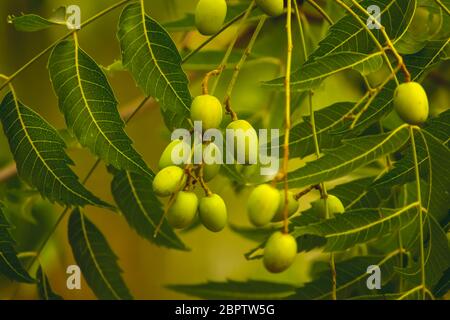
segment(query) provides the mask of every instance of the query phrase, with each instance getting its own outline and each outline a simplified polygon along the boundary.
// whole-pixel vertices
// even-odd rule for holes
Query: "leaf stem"
[[[308,3],[319,12],[330,25],[333,25],[334,23],[333,21],[325,11],[325,10],[313,0],[307,0]],[[296,5],[295,5],[296,7],[298,6]]]
[[[255,6],[255,0],[252,0],[249,6],[245,12],[242,19],[240,23],[237,31],[235,35],[230,43],[224,56],[220,64],[217,69],[219,72],[216,78],[212,88],[211,91],[213,96],[221,77],[222,73],[225,69],[229,58],[236,43],[241,33],[245,26],[247,20],[250,14],[254,8]]]
[[[441,1],[442,0],[435,0],[436,3],[445,11],[447,15],[450,15],[450,9],[447,8]]]
[[[1,90],[12,81],[21,73],[29,67],[35,62],[47,53],[52,50],[55,45],[71,36],[71,35],[78,30],[73,30],[58,39],[42,51],[35,56],[21,67],[15,72],[7,78],[5,82],[0,86],[0,90]],[[84,22],[80,25],[80,29],[88,25],[104,15],[117,8],[130,1],[131,0],[123,0],[101,11],[90,18]]]
[[[313,93],[310,89],[308,93],[309,101],[308,99],[309,105],[310,118],[311,124],[314,144],[315,148],[316,158],[320,158],[320,148],[318,140],[317,130],[315,120],[315,115],[313,103]],[[303,28],[301,18],[300,11],[297,4],[295,6],[295,10],[297,21],[299,28],[300,37],[302,42],[303,53],[306,62],[308,55]],[[329,260],[332,278],[332,293],[331,295],[333,300],[337,299],[336,277],[335,258],[334,253],[330,253],[330,260]],[[327,190],[325,184],[323,181],[320,185],[321,196],[326,203],[328,197]],[[328,205],[325,205],[326,211],[326,219],[329,219]]]
[[[417,199],[418,203],[419,226],[420,256],[421,277],[422,295],[422,299],[425,300],[426,294],[426,285],[425,262],[424,237],[423,226],[423,217],[422,202],[421,193],[420,176],[419,165],[414,134],[414,129],[416,127],[411,125],[409,127],[411,143],[414,163],[415,173]],[[417,127],[417,130],[421,129]]]
[[[237,114],[232,110],[231,103],[231,97],[232,91],[234,87],[240,72],[243,66],[251,52],[258,36],[265,22],[267,17],[263,16],[260,20],[241,58],[234,68],[234,71],[225,94],[224,102],[225,108],[227,112],[231,116],[232,120],[237,120]]]

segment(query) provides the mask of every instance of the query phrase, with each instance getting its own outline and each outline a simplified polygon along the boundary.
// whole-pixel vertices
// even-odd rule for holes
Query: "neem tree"
[[[258,281],[173,285],[171,289],[205,298],[280,298],[321,299],[367,298],[422,299],[442,297],[448,290],[450,255],[447,238],[450,172],[449,131],[449,111],[430,119],[427,94],[420,83],[429,71],[448,58],[450,13],[445,0],[395,0],[333,1],[345,14],[334,22],[323,7],[312,0],[305,1],[317,11],[330,29],[311,53],[306,48],[312,31],[303,11],[304,1],[261,0],[227,2],[223,0],[199,0],[195,14],[162,26],[145,12],[144,1],[124,0],[87,20],[43,51],[10,76],[2,75],[1,89],[9,89],[0,106],[0,118],[21,178],[45,198],[66,206],[46,239],[24,267],[8,229],[12,227],[0,209],[0,271],[11,280],[36,284],[43,299],[61,298],[50,289],[48,280],[40,267],[34,275],[42,250],[65,216],[69,214],[69,240],[76,260],[93,292],[101,299],[128,299],[133,298],[122,278],[116,257],[101,232],[82,211],[85,206],[97,206],[109,210],[120,210],[128,223],[141,236],[158,245],[177,250],[188,250],[174,229],[191,227],[198,213],[200,223],[213,232],[220,231],[228,225],[226,202],[209,188],[208,182],[220,173],[238,185],[252,175],[259,176],[258,164],[250,164],[250,159],[256,156],[250,147],[251,138],[258,138],[250,119],[242,120],[232,107],[232,92],[241,69],[252,56],[251,51],[267,19],[286,20],[286,28],[278,33],[286,39],[285,75],[261,84],[280,95],[273,103],[284,110],[284,132],[280,146],[281,164],[280,171],[261,184],[255,184],[247,203],[248,218],[255,228],[232,228],[246,237],[261,239],[260,244],[245,255],[249,259],[261,259],[269,272],[281,272],[290,267],[297,253],[322,248],[329,256],[329,267],[311,282],[301,287]],[[153,174],[123,130],[151,96],[157,100],[168,129],[193,129],[193,121],[202,121],[204,130],[213,128],[246,131],[250,137],[235,143],[245,154],[239,163],[223,165],[191,161],[196,148],[201,148],[200,154],[225,156],[213,141],[190,145],[180,140],[171,142],[161,156],[158,174]],[[122,54],[121,60],[108,69],[127,69],[147,97],[123,122],[117,108],[117,102],[104,70],[79,46],[78,33],[87,25],[121,5],[126,5],[121,13],[117,34]],[[49,52],[48,68],[51,81],[68,128],[83,148],[87,148],[99,159],[81,182],[69,166],[75,165],[65,152],[66,144],[57,130],[32,109],[21,103],[12,82],[24,69]],[[358,102],[339,102],[315,112],[313,91],[329,76],[350,69],[358,71],[366,92]],[[202,96],[192,98],[183,64],[200,54],[207,61],[218,60],[200,49],[235,23],[240,27],[216,66],[204,75]],[[101,162],[106,164],[112,176],[111,191],[117,205],[106,203],[83,186]],[[183,56],[179,53],[166,28],[188,29],[195,26],[199,32],[211,37],[196,49]],[[61,19],[46,19],[32,14],[9,18],[17,30],[30,32],[68,23],[63,9]],[[234,53],[242,55],[236,62],[222,104],[214,92]],[[366,288],[367,266],[377,265],[383,272],[383,290],[374,293]],[[371,167],[373,174],[327,189],[327,181],[350,176],[356,169]],[[321,197],[307,210],[299,213],[299,199],[316,189]],[[293,33],[297,33],[304,62],[293,68]],[[236,49],[237,40],[250,25],[253,33],[243,51]],[[289,169],[287,160],[309,157],[305,166]],[[299,120],[295,113],[304,99],[309,108],[307,117]],[[172,156],[182,150],[192,150],[182,163],[175,163]],[[369,80],[370,75],[386,68],[385,76],[375,84]],[[395,110],[401,120],[384,121]],[[199,200],[197,187],[205,193]]]

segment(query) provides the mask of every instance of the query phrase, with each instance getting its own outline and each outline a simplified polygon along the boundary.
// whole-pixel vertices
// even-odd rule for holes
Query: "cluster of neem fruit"
[[[199,32],[204,35],[213,35],[219,31],[224,23],[227,11],[227,5],[225,0],[199,0],[196,8],[195,19],[196,26]],[[284,10],[284,0],[256,0],[256,3],[261,10],[268,15],[273,17],[280,16]]]
[[[162,154],[159,163],[160,170],[154,178],[153,187],[155,194],[161,197],[170,197],[166,218],[174,228],[187,228],[193,223],[197,215],[204,226],[211,231],[219,233],[227,224],[227,210],[225,202],[218,194],[212,193],[206,183],[214,178],[220,172],[220,163],[207,164],[204,160],[197,164],[192,164],[192,153],[181,163],[173,163],[173,153],[186,149],[180,147],[184,142],[176,139],[168,145]],[[287,195],[287,204],[285,190],[277,190],[273,184],[262,184],[253,189],[248,199],[247,206],[248,217],[253,226],[260,227],[285,220],[295,214],[299,208],[299,196],[288,190]],[[429,111],[427,95],[421,84],[414,82],[407,82],[398,86],[394,94],[394,108],[402,120],[411,125],[419,125],[426,121]],[[295,238],[284,230],[273,233],[267,241],[264,250],[263,263],[267,270],[274,273],[282,272],[291,266],[297,254],[297,243]],[[199,0],[196,12],[196,25],[200,33],[210,35],[218,32],[224,23],[227,7],[225,0]],[[222,103],[215,97],[204,93],[193,100],[190,111],[192,121],[201,121],[203,130],[220,127],[223,115]],[[329,194],[312,203],[312,211],[322,218],[335,216],[344,212],[344,207],[340,199],[333,195]],[[269,16],[280,16],[284,11],[284,0],[256,0],[257,5]],[[235,150],[244,150],[244,166],[249,165],[255,149],[250,147],[250,139],[238,140],[235,133],[234,147],[236,155],[240,153]],[[244,120],[235,119],[227,126],[227,130],[240,131],[257,139],[257,133],[251,124]],[[188,146],[187,150],[201,149],[202,157],[213,152],[221,152],[212,141],[192,146]],[[194,190],[199,184],[204,190],[206,195],[199,200]]]

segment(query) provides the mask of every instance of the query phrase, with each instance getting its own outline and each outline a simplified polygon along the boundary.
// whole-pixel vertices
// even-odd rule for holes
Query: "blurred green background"
[[[308,280],[312,260],[320,256],[318,251],[298,255],[295,265],[284,273],[277,275],[269,274],[263,267],[261,261],[247,261],[243,254],[254,247],[256,243],[245,239],[228,229],[218,234],[212,233],[200,227],[188,232],[182,232],[181,237],[193,251],[180,252],[160,248],[137,236],[120,215],[90,207],[85,212],[105,235],[119,259],[119,263],[124,271],[124,278],[134,296],[140,299],[160,299],[187,298],[164,288],[166,284],[198,283],[213,280],[269,279],[298,285]],[[2,0],[0,6],[0,73],[9,75],[67,31],[63,28],[53,28],[33,33],[20,33],[6,22],[9,14],[34,13],[47,17],[59,6],[75,4],[80,6],[82,22],[118,0]],[[0,185],[0,197],[9,207],[7,215],[16,228],[12,231],[17,241],[19,251],[33,251],[48,232],[62,208],[39,200],[38,196],[25,201],[17,189],[23,188],[16,178]],[[267,62],[243,68],[233,95],[233,106],[239,114],[261,114],[262,124],[281,125],[283,105],[281,100],[270,105],[270,94],[259,87],[259,82],[279,75],[279,66]],[[65,125],[49,80],[46,64],[47,55],[21,74],[13,83],[21,100],[39,113],[59,129],[64,129]],[[66,285],[66,267],[75,263],[67,239],[67,221],[63,221],[41,257],[41,262],[55,291],[68,299],[91,299],[95,298],[84,281],[81,290],[67,290]],[[156,171],[159,157],[169,139],[169,133],[163,124],[157,104],[151,102],[125,129],[150,167]],[[121,8],[118,8],[85,28],[79,34],[80,44],[100,65],[108,66],[121,56],[116,36],[116,28]],[[361,79],[353,71],[330,77],[315,93],[314,102],[317,107],[323,107],[337,101],[356,101],[363,91]],[[248,225],[244,204],[250,188],[237,193],[227,179],[220,177],[211,182],[212,189],[223,196],[227,204],[231,223],[239,225]],[[266,24],[255,46],[255,53],[284,59],[285,33],[283,19],[273,19]],[[146,12],[161,23],[182,18],[186,13],[194,11],[196,0],[146,0]],[[108,77],[122,109],[131,109],[144,97],[127,72],[116,72]],[[37,297],[35,286],[14,284],[0,277],[0,299],[25,299]],[[111,177],[101,164],[86,187],[107,201],[112,201],[109,188]],[[432,110],[446,109],[450,97],[444,85],[435,86],[434,81],[449,81],[445,79],[430,80],[426,85],[431,93]],[[86,149],[72,148],[68,152],[77,165],[73,168],[81,178],[96,160]],[[173,39],[180,48],[194,48],[206,38],[194,31],[186,33],[172,33]],[[312,47],[326,31],[321,20],[313,10],[307,8],[314,37],[308,44]],[[11,164],[11,155],[2,131],[0,137],[0,169]],[[207,49],[223,49],[237,30],[233,27],[210,44]],[[206,71],[187,71],[190,78],[192,96],[200,93],[200,80]],[[226,72],[216,95],[222,98],[230,72]],[[245,46],[251,32],[245,32],[238,42],[239,47]],[[316,193],[302,199],[301,208],[307,208]],[[299,39],[295,36],[295,56],[300,57]],[[269,114],[278,114],[276,122],[269,119]],[[331,14],[335,17],[340,14],[330,7]],[[306,108],[300,108],[296,112],[301,115]],[[0,98],[5,94],[5,90],[0,93]],[[297,58],[294,63],[302,62]]]

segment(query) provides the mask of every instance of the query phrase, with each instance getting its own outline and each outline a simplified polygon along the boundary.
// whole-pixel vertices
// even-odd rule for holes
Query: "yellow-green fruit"
[[[220,171],[220,167],[223,160],[222,157],[222,153],[215,143],[210,143],[203,147],[202,157],[204,165],[203,166],[203,176],[204,180],[208,182],[214,178]]]
[[[199,32],[204,35],[212,35],[218,32],[221,28],[225,20],[226,15],[227,11],[227,5],[225,0],[200,0],[197,5],[195,15],[195,20],[196,26]]]
[[[340,199],[333,195],[329,194],[326,200],[324,199],[320,199],[312,203],[313,210],[317,213],[319,217],[324,218],[326,217],[326,209],[325,202],[327,203],[328,207],[328,213],[330,217],[332,217],[336,214],[339,214],[344,213],[345,209]]]
[[[419,83],[415,82],[408,82],[399,85],[395,91],[394,96],[394,108],[402,120],[409,124],[416,125],[424,123],[427,120],[429,112],[429,107],[427,95],[423,87]]]
[[[227,127],[227,138],[230,133],[233,137],[234,145],[234,149],[229,151],[233,151],[238,164],[254,164],[257,162],[258,148],[258,137],[256,131],[250,123],[244,120],[235,120],[230,123]]]
[[[199,216],[202,223],[205,227],[211,231],[215,232],[219,232],[226,226],[227,222],[227,212],[225,203],[219,195],[215,194],[210,195],[205,197],[200,200],[199,209]]]
[[[251,223],[256,226],[260,227],[265,225],[269,223],[273,218],[278,209],[280,198],[278,190],[271,186],[267,184],[263,184],[256,187],[251,193],[248,199],[247,208],[248,216]]]
[[[154,178],[153,183],[153,190],[156,195],[163,197],[173,194],[182,189],[182,188],[186,182],[186,176],[184,173],[183,169],[176,166],[170,166],[165,168],[158,172]]]
[[[297,252],[297,244],[296,240],[292,235],[288,234],[284,234],[280,232],[275,232],[268,240],[265,247],[264,252],[263,262],[266,269],[270,272],[274,273],[278,273],[283,271],[290,267],[295,259]]]
[[[280,16],[283,13],[284,9],[284,0],[256,0],[256,3],[261,10],[268,15],[274,17]]]
[[[186,143],[178,139],[173,141],[166,147],[161,156],[158,165],[160,170],[172,165],[181,166],[187,163],[190,155],[190,146]],[[174,156],[180,159],[176,159],[182,162],[177,164],[173,161],[175,160]]]
[[[190,108],[191,117],[193,121],[202,121],[202,129],[205,130],[213,128],[218,128],[221,124],[223,112],[221,103],[216,97],[209,95],[202,95],[195,97]]]
[[[167,219],[170,225],[175,228],[184,228],[189,226],[193,221],[197,212],[198,206],[198,198],[196,194],[192,192],[180,191],[177,195],[174,202],[170,208],[167,213]]]
[[[272,220],[272,222],[278,222],[283,220],[284,218],[285,197],[285,193],[284,190],[280,190],[279,193],[279,205],[276,213]],[[299,207],[299,202],[295,199],[294,194],[293,192],[289,191],[288,192],[288,217],[292,216],[295,212],[296,213]]]

